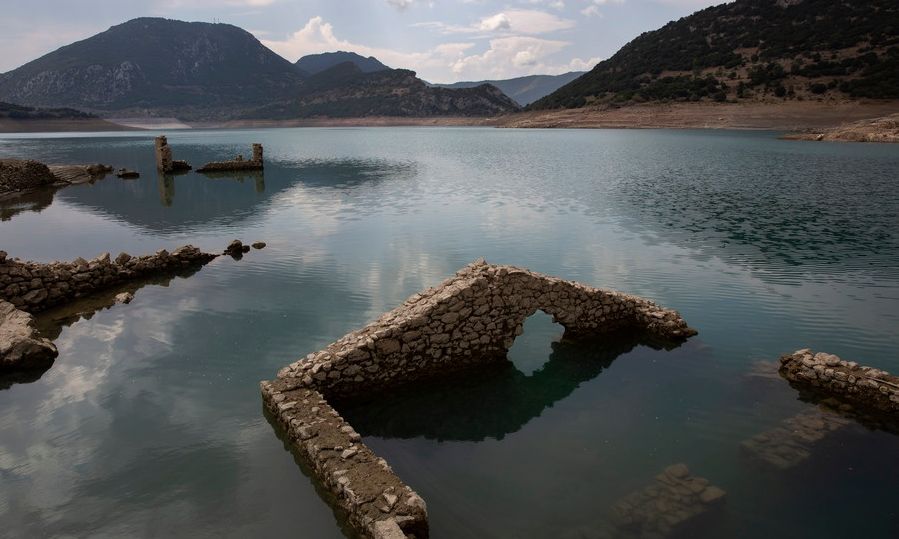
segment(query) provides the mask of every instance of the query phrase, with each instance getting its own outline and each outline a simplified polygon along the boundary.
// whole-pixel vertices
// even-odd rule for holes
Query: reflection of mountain
[[[373,160],[318,160],[293,163],[268,162],[263,173],[202,175],[192,172],[177,176],[145,174],[139,179],[125,182],[111,179],[97,183],[85,189],[70,189],[60,192],[57,197],[65,202],[90,209],[93,213],[104,214],[146,230],[158,232],[172,232],[217,223],[232,224],[253,219],[263,211],[280,194],[296,186],[347,188],[355,185],[413,174],[414,166],[410,164]],[[194,163],[214,158],[208,149],[189,152],[179,147],[179,155],[189,156]],[[142,163],[141,170],[153,170],[152,162]]]
[[[392,438],[408,438],[421,437],[442,440],[480,441],[488,437],[499,439],[520,429],[533,419],[540,416],[544,409],[569,396],[580,384],[596,377],[618,357],[645,343],[639,336],[621,335],[594,341],[564,341],[552,343],[552,352],[544,366],[529,376],[523,375],[509,360],[487,367],[399,390],[376,398],[337,404],[341,413],[362,435]]]

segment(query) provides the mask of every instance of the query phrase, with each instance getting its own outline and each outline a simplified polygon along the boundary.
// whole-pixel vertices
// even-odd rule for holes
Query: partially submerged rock
[[[235,239],[225,248],[224,254],[229,255],[236,258],[240,258],[245,253],[249,252],[250,248],[250,245],[245,245],[239,240]]]
[[[50,340],[40,337],[34,327],[34,319],[32,315],[16,308],[13,304],[6,301],[0,300],[0,370],[21,369],[35,369],[47,367],[58,355],[57,348]]]
[[[135,179],[140,177],[140,173],[136,171],[131,170],[124,168],[120,168],[116,174],[116,176],[122,179]]]
[[[267,244],[265,242],[257,241],[252,244],[252,248],[259,250],[265,248]]]

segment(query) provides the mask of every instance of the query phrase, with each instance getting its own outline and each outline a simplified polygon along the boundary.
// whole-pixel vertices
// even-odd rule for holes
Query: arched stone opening
[[[541,368],[549,361],[553,351],[552,343],[561,341],[565,328],[554,320],[552,316],[537,308],[535,312],[526,317],[524,321],[516,327],[514,342],[507,352],[507,358],[524,376],[529,376]]]

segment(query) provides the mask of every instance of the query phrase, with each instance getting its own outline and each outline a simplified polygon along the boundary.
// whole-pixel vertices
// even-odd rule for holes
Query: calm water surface
[[[55,329],[60,357],[41,377],[0,379],[0,536],[344,537],[339,514],[335,516],[263,415],[257,383],[304,354],[315,351],[478,257],[642,295],[679,310],[700,335],[670,352],[627,340],[582,344],[558,342],[562,330],[540,315],[529,320],[505,367],[346,408],[367,443],[428,501],[433,537],[606,537],[615,501],[648,485],[664,467],[680,462],[728,492],[727,504],[688,533],[693,537],[899,537],[899,435],[853,424],[809,446],[809,458],[786,470],[771,468],[741,449],[741,442],[815,406],[779,379],[751,375],[782,354],[807,346],[899,372],[899,146],[779,141],[773,133],[673,131],[564,131],[416,128],[169,132],[176,157],[196,164],[248,152],[251,141],[265,144],[265,175],[156,177],[152,159],[152,133],[85,136],[2,136],[0,156],[36,158],[48,162],[105,162],[142,171],[140,180],[109,179],[24,199],[0,208],[0,248],[19,258],[48,261],[124,251],[139,254],[189,243],[218,252],[232,238],[267,241],[268,247],[237,261],[222,257],[192,276],[143,287],[131,305],[113,307]]]

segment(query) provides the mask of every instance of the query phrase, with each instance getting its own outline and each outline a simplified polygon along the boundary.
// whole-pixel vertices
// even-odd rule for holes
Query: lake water
[[[561,329],[542,316],[532,317],[510,354],[511,363],[474,378],[453,379],[347,407],[346,415],[375,450],[428,502],[433,538],[614,537],[611,507],[676,462],[728,492],[726,502],[685,532],[690,537],[899,537],[899,435],[853,422],[804,447],[803,458],[785,470],[769,465],[744,448],[742,442],[818,409],[761,363],[806,346],[895,372],[899,367],[899,146],[780,141],[771,132],[578,130],[509,130],[466,128],[366,128],[169,132],[175,157],[195,164],[250,153],[250,142],[264,143],[267,161],[264,176],[206,178],[194,173],[165,178],[154,173],[152,133],[0,137],[0,156],[36,158],[50,163],[103,162],[140,170],[140,180],[108,179],[22,200],[0,208],[0,248],[19,258],[46,261],[126,251],[136,255],[190,243],[218,252],[233,238],[269,244],[237,261],[222,256],[191,277],[141,288],[132,304],[115,306],[56,329],[60,357],[39,379],[0,379],[0,536],[344,537],[340,522],[264,416],[257,382],[273,378],[280,367],[324,346],[479,257],[648,297],[680,312],[699,335],[669,352],[620,338],[598,343],[559,343]]]

